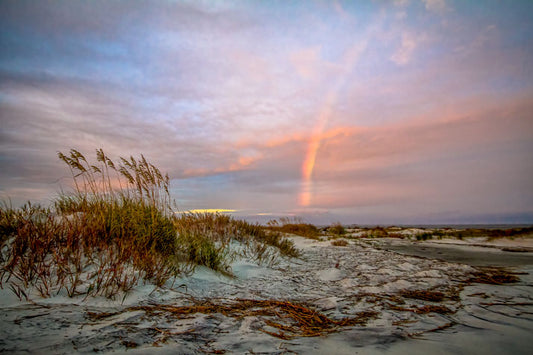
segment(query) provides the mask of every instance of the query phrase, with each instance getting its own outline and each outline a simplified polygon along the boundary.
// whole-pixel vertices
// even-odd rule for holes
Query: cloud
[[[418,44],[417,40],[413,34],[407,32],[403,32],[401,38],[401,45],[391,57],[390,59],[395,63],[400,66],[407,65],[410,61],[415,50]]]
[[[345,128],[346,134],[331,135],[323,143],[323,147],[317,159],[315,180],[317,187],[314,191],[316,206],[325,208],[404,204],[409,205],[411,201],[425,201],[434,207],[438,204],[451,208],[455,206],[461,209],[475,208],[489,212],[496,207],[487,201],[507,201],[510,206],[520,204],[524,209],[528,204],[527,200],[532,197],[521,198],[522,202],[518,203],[516,191],[525,189],[528,184],[522,177],[528,171],[533,173],[533,160],[524,155],[523,144],[533,147],[529,142],[533,141],[533,124],[526,114],[533,106],[526,98],[490,106],[481,100],[468,116],[451,116],[441,115],[431,119],[416,119],[409,123],[394,124],[371,128]],[[477,191],[476,197],[467,202],[462,199],[471,190]],[[421,207],[410,206],[413,212]],[[499,193],[505,190],[505,196]]]
[[[395,6],[400,7],[404,7],[409,4],[409,0],[394,0],[394,2],[393,2]]]
[[[295,69],[300,76],[304,79],[309,79],[316,78],[319,64],[321,47],[318,46],[307,48],[291,53],[290,59],[293,64]]]
[[[446,0],[422,0],[422,1],[425,5],[425,7],[428,11],[437,13],[441,13],[447,10],[448,8],[448,4],[447,6]]]
[[[451,212],[472,215],[481,205],[486,213],[525,213],[532,210],[531,183],[524,178],[532,175],[530,123],[532,88],[526,68],[532,56],[527,50],[533,30],[524,4],[486,8],[482,17],[460,1],[453,12],[445,1],[344,3],[303,2],[287,3],[252,2],[248,4],[199,2],[134,3],[73,1],[54,4],[1,1],[0,6],[0,144],[0,191],[22,201],[31,197],[46,202],[62,187],[68,188],[68,172],[55,155],[74,147],[89,155],[100,146],[112,157],[143,154],[173,178],[173,190],[182,209],[222,208],[238,209],[240,213],[312,212],[313,208],[335,215],[375,218]],[[313,151],[314,170],[310,169],[312,207],[297,209],[303,162],[308,151]],[[446,11],[446,21],[434,21],[432,13]]]

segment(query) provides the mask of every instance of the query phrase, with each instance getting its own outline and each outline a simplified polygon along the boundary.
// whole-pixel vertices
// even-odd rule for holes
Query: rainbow
[[[336,101],[337,97],[337,92],[331,91],[319,115],[311,137],[308,144],[304,161],[302,167],[302,186],[299,198],[299,205],[304,207],[310,205],[311,199],[312,176],[316,161],[318,151],[320,147],[325,129],[329,121],[331,114],[333,105]]]
[[[317,154],[324,136],[325,131],[333,112],[333,107],[337,104],[339,92],[344,85],[350,73],[356,65],[358,59],[367,46],[367,40],[353,46],[347,53],[343,61],[342,69],[337,81],[327,95],[324,103],[321,108],[315,125],[307,146],[306,153],[301,169],[302,177],[300,193],[298,199],[300,207],[306,207],[311,204],[312,190],[312,177],[317,158]]]

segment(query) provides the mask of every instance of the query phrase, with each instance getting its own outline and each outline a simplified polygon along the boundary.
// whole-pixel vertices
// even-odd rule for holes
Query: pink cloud
[[[414,52],[418,44],[418,41],[412,33],[404,32],[401,37],[401,42],[400,47],[396,51],[390,58],[392,61],[398,65],[405,65],[409,63]]]
[[[316,79],[319,74],[320,57],[321,46],[315,46],[313,47],[305,48],[294,52],[290,54],[290,60],[294,67],[297,73],[304,79]]]

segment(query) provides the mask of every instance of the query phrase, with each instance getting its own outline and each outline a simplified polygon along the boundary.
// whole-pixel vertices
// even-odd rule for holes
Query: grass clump
[[[71,150],[69,155],[58,153],[59,158],[68,165],[72,174],[75,191],[71,194],[62,194],[47,208],[29,203],[19,209],[3,208],[1,214],[1,228],[4,256],[0,282],[9,284],[17,294],[22,295],[24,289],[34,286],[43,297],[64,289],[70,297],[79,294],[113,296],[119,292],[128,291],[140,280],[150,281],[160,286],[181,272],[182,253],[175,237],[176,231],[173,223],[168,190],[170,180],[144,158],[122,158],[118,166],[100,150],[96,151],[97,163],[92,165],[79,151]]]
[[[184,251],[189,261],[197,265],[202,265],[217,271],[229,274],[228,253],[228,248],[224,245],[218,245],[210,238],[192,231],[186,231],[181,232],[178,239],[185,247]]]
[[[366,237],[371,238],[386,238],[390,235],[389,234],[386,229],[380,226],[377,226],[377,227],[369,229],[366,234]]]
[[[331,244],[334,246],[347,246],[348,244],[348,242],[346,240],[342,239],[337,239],[332,241],[331,240]]]
[[[280,220],[272,220],[268,222],[266,229],[272,231],[277,231],[283,233],[288,233],[293,234],[312,239],[319,239],[320,234],[320,230],[315,226],[311,224],[305,223],[301,221],[296,219],[292,221],[288,218],[280,218]]]
[[[334,223],[329,227],[327,228],[327,232],[333,235],[338,236],[345,235],[346,233],[346,231],[344,227],[341,223]]]
[[[531,236],[533,233],[533,227],[528,227],[526,228],[493,229],[475,228],[471,228],[452,230],[448,228],[429,231],[424,232],[416,236],[417,240],[425,240],[432,239],[436,237],[440,239],[444,237],[462,240],[469,238],[487,238],[488,240],[492,240],[500,238],[510,238]]]
[[[205,213],[185,213],[173,219],[178,232],[178,242],[188,245],[187,252],[188,258],[200,265],[204,265],[218,271],[229,272],[229,261],[235,257],[240,256],[249,257],[259,262],[270,264],[274,263],[278,254],[293,257],[299,256],[299,252],[294,246],[292,241],[282,236],[280,232],[267,230],[256,224],[252,224],[242,220],[237,220],[228,215]],[[238,243],[241,247],[239,252],[230,252],[230,246],[232,242]]]
[[[19,298],[28,298],[27,290],[34,287],[43,298],[64,290],[70,297],[78,295],[114,297],[119,293],[126,293],[142,280],[162,287],[169,279],[190,271],[197,265],[204,265],[217,271],[228,273],[230,257],[228,250],[229,242],[236,239],[246,244],[248,253],[260,260],[273,260],[278,252],[290,256],[297,256],[298,252],[290,241],[273,232],[221,215],[190,215],[177,217],[171,207],[168,175],[164,175],[143,156],[139,158],[120,158],[120,163],[113,162],[101,149],[96,151],[96,163],[92,164],[79,151],[72,149],[68,155],[58,153],[59,158],[68,166],[72,174],[74,190],[71,194],[61,194],[48,208],[28,203],[18,210],[4,204],[0,209],[0,287],[7,284]]]
[[[284,255],[291,257],[298,257],[300,254],[298,250],[294,247],[294,243],[289,239],[285,238],[279,231],[266,230],[261,226],[257,224],[251,224],[242,220],[231,220],[236,227],[238,240],[243,241],[243,237],[247,235],[257,242],[277,248]]]
[[[419,241],[425,241],[429,239],[433,239],[433,235],[435,235],[431,232],[424,232],[416,235],[416,239]]]

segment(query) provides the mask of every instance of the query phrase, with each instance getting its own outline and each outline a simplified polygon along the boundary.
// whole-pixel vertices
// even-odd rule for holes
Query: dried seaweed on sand
[[[474,272],[471,277],[466,281],[469,283],[473,283],[492,284],[499,285],[503,284],[519,282],[521,280],[513,273],[500,268],[481,268],[480,271]]]
[[[363,325],[369,320],[377,317],[379,313],[371,311],[359,312],[353,317],[348,317],[338,320],[332,319],[323,314],[304,305],[286,301],[268,300],[238,299],[216,303],[210,300],[204,301],[196,301],[191,305],[183,306],[163,305],[146,305],[127,308],[125,311],[137,311],[141,310],[151,315],[166,315],[181,319],[197,313],[208,314],[221,314],[227,317],[239,319],[249,316],[261,317],[266,326],[261,329],[264,333],[283,339],[290,339],[298,337],[311,337],[323,335],[337,331],[344,327],[359,325]],[[105,318],[108,314],[100,315],[91,313],[87,315],[93,319]]]

